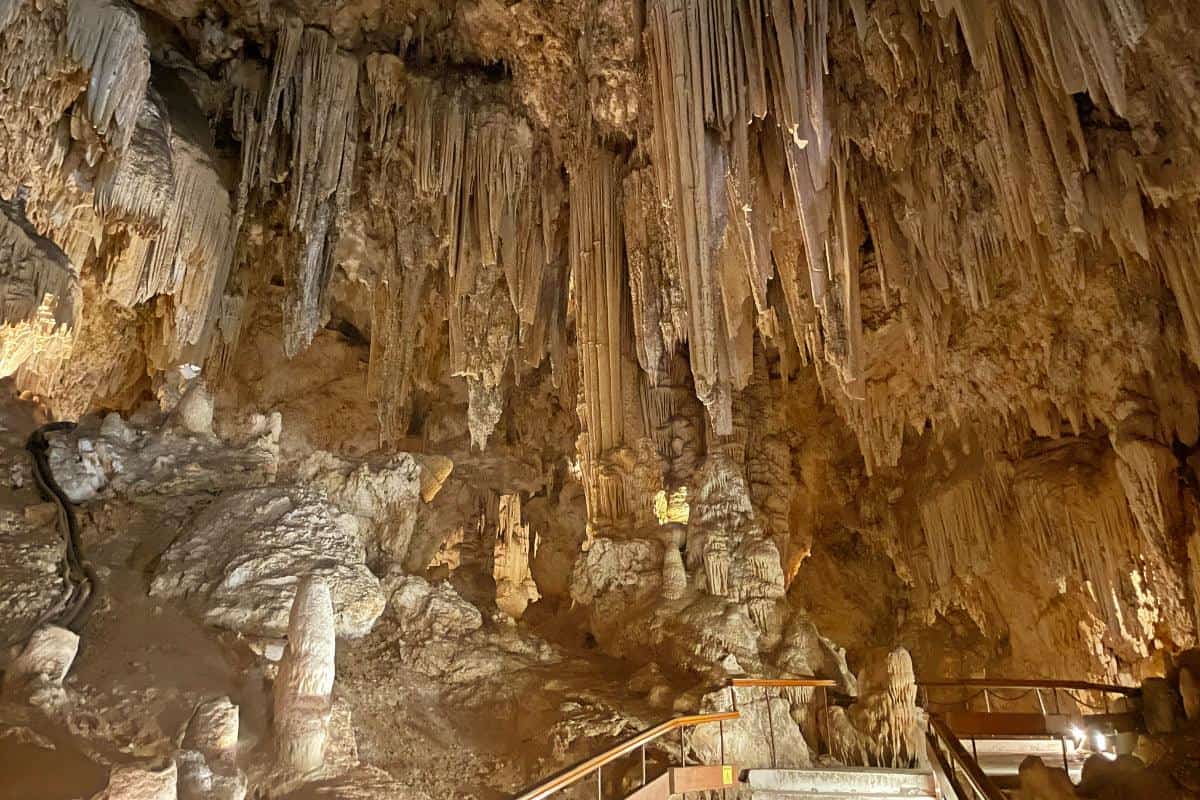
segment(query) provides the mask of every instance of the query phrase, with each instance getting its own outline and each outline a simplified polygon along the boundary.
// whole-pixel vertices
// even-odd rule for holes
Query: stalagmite
[[[912,767],[924,753],[923,712],[916,704],[917,688],[910,654],[902,647],[889,652],[881,651],[873,652],[867,665],[858,676],[858,698],[848,710],[832,709],[831,727],[833,752],[848,763],[860,763],[870,766],[904,769]]]
[[[274,691],[274,729],[278,767],[286,773],[304,775],[319,769],[323,762],[331,710],[330,698],[334,680],[335,629],[333,604],[328,586],[320,578],[303,578],[297,589],[288,625],[288,644],[281,661]]]
[[[239,729],[239,708],[225,696],[198,705],[188,723],[183,737],[182,748],[174,757],[178,772],[179,800],[243,800],[247,793],[247,780],[236,764]]]
[[[536,536],[530,530],[529,524],[522,522],[520,495],[502,495],[499,501],[497,528],[494,548],[493,575],[496,585],[496,605],[512,619],[520,619],[529,603],[537,601],[540,595],[530,569],[531,559],[537,555]]]
[[[679,549],[672,544],[664,547],[664,552],[662,570],[662,593],[664,598],[671,600],[676,600],[683,597],[687,586],[687,576]]]

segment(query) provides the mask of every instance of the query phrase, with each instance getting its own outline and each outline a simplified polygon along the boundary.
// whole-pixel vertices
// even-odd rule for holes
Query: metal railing
[[[736,689],[762,688],[766,697],[771,743],[772,765],[776,763],[775,735],[770,702],[765,690],[772,688],[821,688],[827,708],[829,688],[836,686],[836,681],[814,678],[793,678],[771,679],[735,678],[727,684],[730,694],[732,709],[728,711],[675,717],[625,739],[598,754],[565,769],[516,796],[512,800],[542,800],[595,774],[597,799],[603,799],[603,769],[618,759],[640,749],[641,767],[641,787],[647,787],[646,746],[676,730],[680,732],[679,746],[680,766],[687,767],[687,750],[685,736],[687,730],[704,724],[719,724],[720,762],[725,761],[724,722],[740,718],[741,714],[737,707]]]
[[[1006,702],[1023,699],[1031,693],[1036,695],[1038,705],[1043,715],[1048,714],[1043,692],[1050,692],[1054,714],[1061,714],[1060,692],[1065,694],[1080,707],[1095,710],[1103,709],[1104,713],[1110,713],[1109,696],[1115,694],[1125,697],[1135,697],[1140,695],[1140,689],[1135,687],[1070,680],[1038,679],[1015,680],[1011,679],[948,679],[946,680],[922,681],[918,684],[925,697],[926,707],[931,704],[942,706],[963,704],[968,706],[973,699],[982,696],[986,711],[992,712],[991,703],[993,697]],[[950,689],[960,690],[962,697],[952,701],[936,701],[929,697],[929,689],[941,690]],[[1076,695],[1075,692],[1090,692],[1100,695],[1102,706],[1093,706]],[[1004,691],[1017,691],[1021,693],[1017,697],[1005,696]]]
[[[1082,736],[1093,735],[1103,744],[1111,734],[1136,730],[1141,727],[1140,713],[1129,707],[1129,700],[1140,695],[1140,688],[1084,681],[1045,679],[946,679],[919,682],[924,708],[948,731],[953,731],[956,742],[961,737],[969,740],[975,754],[977,739],[1022,739],[1043,738],[1056,739],[1061,743],[1063,766],[1070,773],[1067,741],[1074,738],[1076,746]],[[1036,700],[1036,712],[998,711],[993,704],[1006,705],[1026,701],[1032,695]],[[958,694],[953,700],[931,699],[931,691],[951,691]],[[1118,695],[1125,707],[1114,712],[1111,695]],[[983,712],[972,710],[972,702],[982,696]],[[1074,710],[1064,709],[1060,694],[1074,703]],[[1076,693],[1088,693],[1095,696],[1089,702]],[[1046,692],[1051,700],[1048,708]]]
[[[930,714],[927,736],[929,759],[934,770],[944,777],[960,800],[1006,800],[1006,796],[993,780],[984,773],[976,758],[969,754],[955,734],[939,715]]]
[[[724,721],[736,719],[741,715],[736,711],[707,714],[689,715],[672,718],[624,740],[604,751],[560,772],[517,796],[513,800],[541,800],[586,778],[595,773],[597,786],[597,797],[602,797],[602,768],[639,748],[641,752],[642,785],[646,785],[646,745],[675,730],[680,730],[680,743],[681,763],[686,766],[686,755],[683,733],[685,729],[711,723],[723,724]]]

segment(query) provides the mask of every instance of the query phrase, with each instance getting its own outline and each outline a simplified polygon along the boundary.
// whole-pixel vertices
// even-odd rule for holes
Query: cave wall
[[[566,491],[588,520],[583,535],[559,525],[539,565],[552,602],[577,602],[602,647],[697,668],[728,655],[786,666],[793,631],[808,615],[852,650],[899,642],[913,646],[919,671],[1117,676],[1152,671],[1165,652],[1195,643],[1200,600],[1195,468],[1200,321],[1192,273],[1200,259],[1197,145],[1200,139],[1199,9],[1165,0],[790,0],[658,0],[279,3],[93,0],[0,3],[0,276],[5,284],[0,369],[62,416],[136,405],[162,391],[180,365],[196,364],[227,407],[283,408],[298,443],[356,453],[414,445],[461,452],[536,453],[543,479],[526,482],[547,517]],[[670,519],[655,517],[655,498],[676,497]],[[461,504],[490,506],[503,486]],[[865,624],[840,622],[848,606]]]

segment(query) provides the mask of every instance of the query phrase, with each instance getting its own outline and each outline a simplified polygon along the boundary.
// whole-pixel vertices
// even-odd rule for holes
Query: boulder
[[[126,765],[115,767],[110,774],[109,782],[105,790],[94,796],[93,800],[177,800],[177,767],[172,763],[165,768],[157,769],[134,765]]]
[[[465,600],[446,582],[431,584],[418,576],[402,576],[395,584],[395,589],[391,597],[391,610],[399,622],[400,630],[406,641],[415,642],[463,636],[482,627],[483,621],[481,611]]]
[[[1147,730],[1151,735],[1172,734],[1176,728],[1176,722],[1179,712],[1179,698],[1167,679],[1160,677],[1151,677],[1142,682],[1142,692],[1143,713]]]
[[[152,596],[182,600],[209,624],[258,637],[280,637],[287,631],[288,617],[300,577],[310,575],[322,578],[332,594],[338,636],[353,638],[367,634],[386,604],[379,582],[365,565],[365,553],[354,518],[339,511],[322,491],[298,487],[255,489],[225,493],[198,515],[163,554],[151,586]]]

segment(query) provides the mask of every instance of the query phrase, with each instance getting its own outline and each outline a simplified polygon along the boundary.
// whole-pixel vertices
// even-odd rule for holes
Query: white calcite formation
[[[196,516],[162,556],[150,589],[153,596],[181,600],[210,624],[254,636],[279,637],[286,632],[302,575],[318,576],[333,599],[336,629],[340,636],[357,637],[368,632],[384,608],[385,600],[378,581],[365,564],[365,552],[355,519],[339,510],[322,491],[297,486],[226,492]]]
[[[288,641],[274,685],[273,726],[278,767],[285,773],[304,775],[318,770],[324,761],[331,710],[331,694],[334,682],[336,637],[333,603],[329,586],[321,578],[307,577],[300,582],[290,613],[287,631]]]
[[[520,619],[529,603],[537,601],[540,596],[530,568],[531,561],[536,555],[536,534],[532,533],[529,523],[522,523],[520,495],[504,495],[499,500],[497,529],[493,557],[493,577],[496,583],[496,604],[499,609],[513,619]]]
[[[244,800],[248,787],[246,775],[239,769],[236,761],[239,732],[239,708],[225,696],[203,703],[196,708],[186,727],[181,748],[175,755],[178,777],[179,800]]]
[[[398,563],[403,563],[409,551],[420,504],[434,499],[453,467],[452,461],[442,465],[410,453],[398,453],[385,460],[368,463],[351,463],[326,452],[317,452],[300,465],[299,476],[305,481],[324,488],[337,506],[355,517],[358,522],[361,538],[371,549]]]
[[[20,653],[7,667],[4,674],[3,691],[6,696],[26,699],[33,705],[49,710],[60,704],[64,698],[62,684],[77,655],[80,639],[78,635],[67,629],[54,625],[44,625],[33,632]]]
[[[84,419],[70,434],[51,434],[48,460],[56,481],[73,503],[82,503],[103,496],[156,494],[165,496],[195,492],[209,492],[265,485],[276,479],[280,425],[278,416],[253,415],[236,435],[227,440],[217,439],[206,427],[211,410],[202,394],[191,397],[165,427],[127,422],[115,413]]]
[[[916,705],[917,688],[910,654],[903,647],[892,651],[879,650],[870,654],[867,664],[860,670],[857,681],[858,695],[854,703],[847,709],[831,706],[829,724],[834,754],[846,763],[889,768],[910,768],[917,764],[925,754],[924,711]]]

